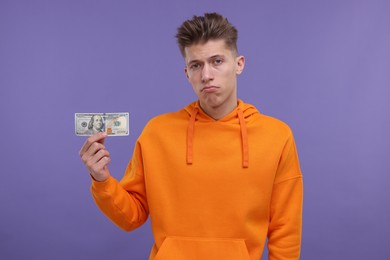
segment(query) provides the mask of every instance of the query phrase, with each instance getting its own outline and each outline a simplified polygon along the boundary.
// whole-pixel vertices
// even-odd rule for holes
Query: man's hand
[[[111,160],[109,152],[105,148],[104,141],[108,134],[104,133],[99,133],[92,136],[88,138],[81,149],[79,153],[81,159],[91,175],[96,181],[104,181],[111,175],[107,167]]]

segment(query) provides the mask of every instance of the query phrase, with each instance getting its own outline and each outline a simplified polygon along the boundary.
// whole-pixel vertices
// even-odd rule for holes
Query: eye
[[[220,58],[218,58],[214,60],[214,64],[217,65],[219,65],[223,63],[223,60]]]
[[[190,65],[190,69],[193,70],[199,69],[200,68],[200,64],[198,63],[194,63]]]

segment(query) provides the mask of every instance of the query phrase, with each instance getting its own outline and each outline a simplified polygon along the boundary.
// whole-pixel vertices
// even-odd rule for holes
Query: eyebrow
[[[210,57],[207,58],[207,60],[212,60],[216,58],[225,58],[225,55],[221,54],[218,54],[214,55]],[[189,61],[188,64],[197,63],[202,62],[199,60],[196,59]]]

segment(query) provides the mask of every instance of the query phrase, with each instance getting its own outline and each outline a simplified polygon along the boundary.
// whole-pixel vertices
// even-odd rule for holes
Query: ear
[[[188,70],[186,66],[184,69],[184,72],[187,79],[189,79]]]
[[[237,64],[236,71],[236,75],[240,75],[242,72],[245,66],[245,57],[243,56],[238,56],[236,59],[236,66]]]

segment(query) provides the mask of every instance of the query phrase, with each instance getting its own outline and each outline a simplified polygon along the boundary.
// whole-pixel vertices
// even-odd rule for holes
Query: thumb
[[[97,142],[103,144],[104,144],[105,140],[107,137],[108,136],[106,132],[102,132],[98,134],[100,138],[99,139]]]

